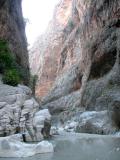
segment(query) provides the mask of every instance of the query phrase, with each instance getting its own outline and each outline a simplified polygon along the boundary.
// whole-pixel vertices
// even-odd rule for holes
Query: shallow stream
[[[65,133],[58,136],[55,136],[53,140],[51,142],[54,144],[55,148],[55,152],[53,153],[43,154],[35,155],[34,157],[22,158],[7,158],[7,160],[116,160],[120,160],[120,137],[110,136],[93,135],[85,134],[84,134]],[[0,158],[0,160],[6,160],[5,158]]]

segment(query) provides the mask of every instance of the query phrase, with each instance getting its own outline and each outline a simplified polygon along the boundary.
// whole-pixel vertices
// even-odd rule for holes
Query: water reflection
[[[102,136],[90,136],[83,134],[81,136],[73,135],[64,135],[56,137],[52,142],[55,146],[56,144],[55,151],[53,154],[45,154],[35,155],[37,156],[21,159],[15,158],[15,160],[120,160],[120,138],[116,137]],[[14,160],[13,158],[9,158],[8,160]],[[4,160],[6,159],[2,158],[0,160]]]

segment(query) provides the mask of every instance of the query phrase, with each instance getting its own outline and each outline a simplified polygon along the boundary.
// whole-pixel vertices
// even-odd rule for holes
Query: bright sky
[[[54,10],[55,5],[60,1],[58,0],[23,0],[23,5],[22,3],[23,8],[23,12],[24,18],[28,18],[29,19],[29,23],[27,23],[26,29],[26,33],[28,41],[29,44],[32,45],[36,38],[46,30],[44,29],[46,29],[49,22],[52,18]]]

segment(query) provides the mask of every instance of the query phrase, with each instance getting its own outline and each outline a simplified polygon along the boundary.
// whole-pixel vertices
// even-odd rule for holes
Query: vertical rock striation
[[[48,91],[47,89],[43,95],[41,88],[42,86],[44,91],[44,83],[38,83],[36,93],[37,95],[42,97],[42,108],[49,108],[52,114],[57,114],[62,112],[62,117],[66,118],[67,113],[67,118],[73,114],[77,114],[75,112],[88,110],[99,111],[107,110],[113,113],[112,117],[120,117],[115,114],[120,112],[120,69],[120,4],[119,0],[100,0],[63,0],[57,7],[57,12],[54,13],[60,13],[53,16],[55,21],[61,14],[66,23],[60,22],[65,25],[59,33],[62,38],[62,40],[58,37],[57,42],[58,49],[56,50],[53,38],[57,35],[58,32],[53,32],[51,26],[52,37],[51,39],[47,39],[47,44],[50,44],[43,50],[41,47],[38,52],[33,51],[35,57],[37,52],[39,56],[43,55],[42,68],[42,74],[37,73],[40,77],[40,81],[43,82],[44,81],[47,87],[47,80],[49,83],[52,78],[52,86],[51,84]],[[68,5],[63,5],[59,8],[60,4],[70,4]],[[66,6],[67,6],[71,6],[68,11]],[[119,118],[114,120],[115,121],[119,122]],[[55,25],[54,20],[52,23],[54,27]],[[117,125],[118,129],[120,125],[117,122]],[[59,29],[59,25],[54,28]],[[45,47],[46,42],[42,43]],[[49,34],[50,35],[48,31],[47,38]],[[39,39],[40,43],[42,41]],[[48,52],[45,51],[47,49]]]
[[[27,51],[27,43],[25,33],[25,23],[23,18],[21,5],[22,1],[20,0],[1,0],[0,3],[0,39],[3,39],[7,41],[11,50],[14,55],[16,59],[17,63],[27,70],[29,70],[28,54]]]
[[[50,132],[51,124],[50,126],[51,116],[48,110],[47,109],[43,110],[40,110],[39,105],[34,98],[33,96],[32,98],[32,93],[31,89],[26,86],[20,85],[19,85],[16,87],[11,86],[2,84],[0,84],[0,137],[9,136],[9,135],[18,134],[18,133],[22,135],[24,141],[40,141],[44,138],[48,138],[50,136]],[[46,129],[46,124],[48,129],[49,130],[44,130]],[[42,132],[43,129],[43,134]]]
[[[60,58],[60,52],[64,43],[65,39],[64,30],[66,27],[70,17],[71,5],[71,0],[64,0],[66,1],[62,1],[56,6],[54,14],[53,19],[49,24],[45,34],[41,35],[35,43],[30,51],[30,67],[33,74],[37,74],[39,78],[39,81],[37,87],[36,94],[40,96],[44,96],[47,94],[55,80],[56,76],[58,75],[58,71]]]

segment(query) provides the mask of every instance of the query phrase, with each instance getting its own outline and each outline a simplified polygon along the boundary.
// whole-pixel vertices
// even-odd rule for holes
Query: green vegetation
[[[15,58],[11,52],[6,41],[2,40],[0,40],[0,73],[3,74],[3,81],[4,83],[9,85],[16,86],[18,83],[23,82],[26,80],[27,82],[27,80],[29,76],[28,76],[26,71],[21,66],[17,64]]]
[[[75,25],[72,19],[69,19],[69,20],[65,29],[64,30],[65,35],[66,34],[70,34],[74,28],[75,26]]]
[[[35,95],[35,88],[38,78],[38,76],[36,75],[31,75],[30,80],[30,87],[32,90],[33,95]]]
[[[71,18],[68,22],[68,26],[72,29],[73,29],[75,25],[74,24],[73,20]]]
[[[12,67],[13,65],[13,61],[14,63],[13,56],[12,58],[11,54],[9,50],[6,42],[2,40],[0,40],[0,73],[4,73],[6,69],[8,69]]]
[[[20,76],[20,75],[18,71],[15,69],[9,69],[11,70],[6,70],[3,77],[3,82],[7,84],[15,86],[19,83],[20,83],[20,79],[21,81]]]

